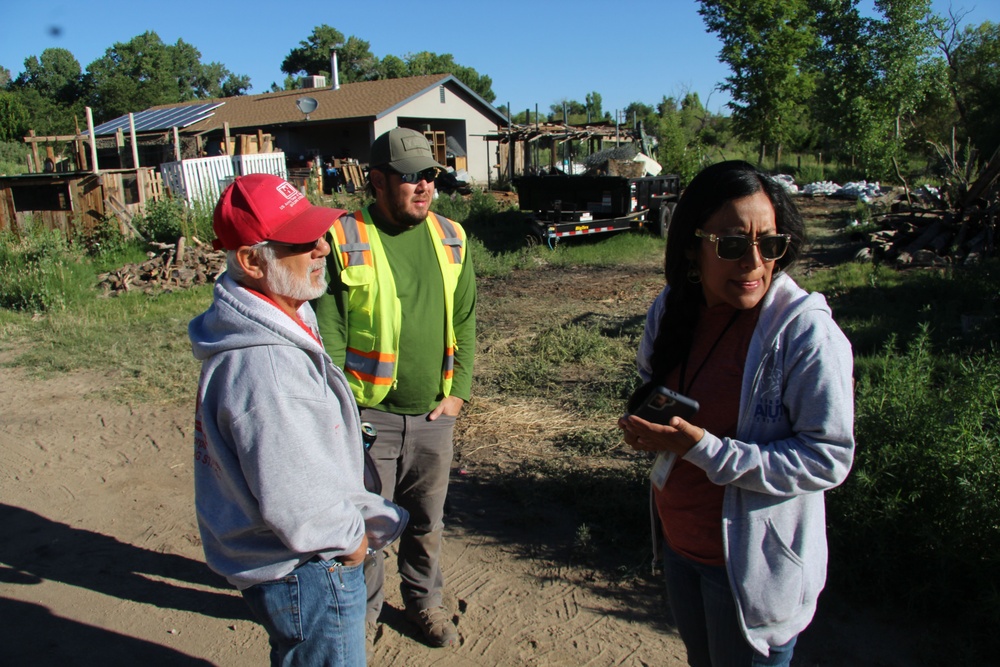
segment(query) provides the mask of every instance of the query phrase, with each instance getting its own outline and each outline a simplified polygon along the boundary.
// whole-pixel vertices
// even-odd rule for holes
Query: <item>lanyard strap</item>
[[[741,312],[738,308],[734,313],[712,345],[703,360],[696,370],[685,391],[685,380],[688,358],[686,355],[681,363],[679,383],[679,390],[681,394],[687,395],[696,380],[718,345],[729,329],[733,327]]]

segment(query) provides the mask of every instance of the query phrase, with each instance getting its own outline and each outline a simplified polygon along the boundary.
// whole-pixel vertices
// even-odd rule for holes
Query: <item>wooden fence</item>
[[[0,232],[9,231],[20,234],[26,230],[29,219],[33,225],[60,230],[70,237],[93,230],[111,215],[117,219],[122,231],[128,235],[132,217],[141,211],[147,201],[154,201],[162,197],[163,183],[159,174],[150,166],[137,169],[108,170],[96,172],[71,172],[37,173],[14,176],[0,176]]]

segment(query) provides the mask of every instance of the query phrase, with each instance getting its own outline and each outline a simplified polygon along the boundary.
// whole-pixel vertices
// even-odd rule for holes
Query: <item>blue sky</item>
[[[496,106],[509,104],[514,112],[537,108],[543,112],[565,99],[582,101],[592,90],[601,94],[604,110],[613,113],[634,101],[655,105],[662,97],[697,92],[708,109],[719,112],[730,98],[715,89],[730,72],[718,60],[720,41],[706,30],[694,0],[550,0],[459,3],[456,11],[441,9],[448,3],[340,0],[280,2],[215,0],[152,2],[148,0],[103,0],[97,4],[59,0],[5,1],[0,24],[0,64],[17,77],[26,58],[53,46],[70,50],[84,69],[116,42],[124,42],[151,29],[167,44],[182,39],[202,52],[202,62],[220,62],[232,72],[250,76],[253,94],[269,91],[271,83],[285,80],[279,66],[290,50],[306,39],[316,26],[326,23],[346,35],[369,41],[371,52],[378,58],[427,51],[452,54],[456,62],[492,77]],[[1000,0],[932,0],[933,10],[945,14],[950,6],[968,13],[965,23],[1000,22]]]

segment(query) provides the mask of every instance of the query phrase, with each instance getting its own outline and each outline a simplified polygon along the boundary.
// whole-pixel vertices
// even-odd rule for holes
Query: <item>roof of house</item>
[[[469,97],[470,104],[481,107],[485,114],[493,116],[497,124],[506,123],[506,118],[490,104],[452,75],[435,74],[403,78],[341,84],[336,90],[329,86],[321,88],[308,88],[218,99],[224,104],[213,110],[209,116],[187,127],[185,131],[189,133],[201,133],[222,128],[225,122],[232,128],[256,128],[304,121],[306,116],[295,103],[302,98],[309,97],[316,101],[316,108],[307,114],[310,122],[367,118],[376,119],[439,86],[445,85]],[[150,110],[157,110],[190,105],[160,105]],[[204,99],[189,104],[205,104]]]

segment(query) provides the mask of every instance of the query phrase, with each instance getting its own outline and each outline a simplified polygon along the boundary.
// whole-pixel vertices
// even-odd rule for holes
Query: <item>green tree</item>
[[[882,17],[862,17],[858,8],[859,0],[811,0],[816,13],[816,25],[820,41],[812,55],[812,61],[819,83],[811,108],[823,129],[824,144],[838,150],[871,178],[885,178],[892,173],[892,159],[902,156],[915,113],[925,100],[933,81],[933,68],[928,60],[932,39],[928,0],[875,0],[875,9]]]
[[[659,139],[657,159],[665,172],[679,174],[683,182],[687,182],[704,167],[708,159],[705,145],[701,137],[709,122],[709,114],[701,104],[699,96],[695,93],[687,93],[679,104],[674,97],[664,97],[658,105],[656,110],[658,118],[657,133]]]
[[[602,109],[602,97],[598,92],[594,91],[586,95],[585,100],[586,105],[591,121],[599,121],[603,119],[604,113]]]
[[[963,30],[958,30],[956,17],[952,16],[947,25],[936,31],[939,48],[944,55],[947,65],[948,87],[960,120],[962,138],[967,138],[983,153],[988,156],[1000,147],[1000,120],[996,111],[1000,106],[1000,25],[988,21],[976,26],[968,26]]]
[[[381,60],[380,69],[382,77],[388,79],[403,78],[410,75],[408,65],[404,60],[397,56],[391,55],[387,55]]]
[[[80,64],[67,49],[46,49],[39,57],[31,56],[24,60],[24,70],[14,79],[8,82],[7,89],[18,99],[18,106],[27,113],[27,128],[41,135],[69,134],[75,131],[74,117],[82,119],[85,104],[81,99],[83,87]]]
[[[550,105],[550,112],[548,118],[550,122],[561,123],[565,122],[570,125],[581,125],[586,122],[587,110],[586,104],[580,102],[576,100],[571,100],[564,98]]]
[[[0,91],[0,142],[20,142],[27,133],[29,117],[27,109],[23,106],[21,96],[14,92]]]
[[[80,98],[82,74],[81,66],[69,50],[58,48],[50,48],[43,51],[40,58],[31,55],[24,62],[24,71],[11,83],[12,88],[20,90],[33,89],[42,96],[60,104],[70,104]]]
[[[497,98],[492,89],[492,79],[488,76],[479,74],[475,69],[463,66],[456,63],[452,54],[440,54],[424,51],[416,54],[406,55],[405,60],[409,77],[426,74],[451,74],[490,104]],[[381,69],[386,75],[386,67]]]
[[[0,66],[0,88],[4,88],[8,85],[11,80],[11,72],[7,68]]]
[[[719,57],[733,71],[721,88],[731,93],[734,130],[743,138],[757,143],[761,163],[769,147],[775,151],[775,160],[779,159],[782,144],[788,139],[790,129],[802,114],[813,85],[811,76],[802,69],[803,62],[816,41],[813,25],[814,14],[805,0],[699,0],[701,6],[699,10],[709,30],[718,34],[723,44]]]
[[[196,48],[180,39],[173,45],[164,44],[155,32],[149,31],[122,43],[116,43],[100,58],[89,65],[85,79],[88,100],[94,110],[95,120],[101,122],[135,111],[140,111],[152,106],[244,93],[250,87],[247,76],[235,75],[218,63],[201,64],[200,53]]]
[[[219,63],[212,62],[207,64],[200,64],[191,80],[192,88],[195,92],[195,98],[201,99],[210,98],[231,97],[245,95],[251,87],[249,76],[243,75],[236,75],[230,72],[226,67]]]
[[[332,80],[331,63],[331,51],[336,50],[339,81],[345,83],[371,80],[379,78],[378,59],[371,53],[369,43],[354,36],[347,38],[338,30],[325,24],[314,28],[306,40],[300,41],[299,46],[292,49],[281,64],[281,71],[293,77],[304,75],[323,75]]]

